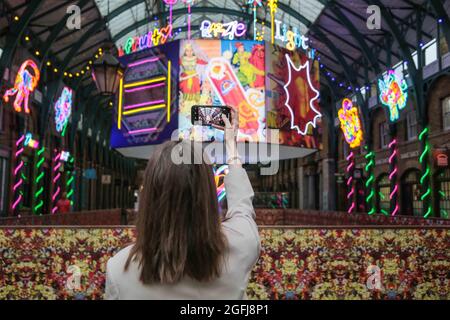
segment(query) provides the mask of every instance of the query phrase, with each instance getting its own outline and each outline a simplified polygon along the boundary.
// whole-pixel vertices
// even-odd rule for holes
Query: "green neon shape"
[[[70,186],[73,181],[74,181],[74,177],[72,175],[68,181],[67,181],[66,185],[69,186]]]
[[[38,157],[39,156],[45,151],[45,147],[42,147],[37,153]]]
[[[423,201],[429,196],[430,196],[431,192],[431,190],[429,187],[427,191],[421,198],[422,202]]]
[[[41,167],[45,160],[43,157],[37,164],[36,167],[39,168]]]
[[[42,186],[38,192],[36,192],[35,197],[37,198],[43,193],[44,189]]]
[[[422,164],[424,161],[424,159],[427,155],[430,149],[429,145],[427,144],[424,151],[423,152],[419,159],[419,160]]]
[[[383,209],[381,209],[381,212],[386,216],[388,216],[389,215],[387,211]]]
[[[432,211],[431,207],[429,207],[427,212],[424,217],[424,218],[428,218],[429,216],[432,212]]]
[[[375,208],[371,208],[373,209],[369,212],[367,213],[370,215],[372,215],[376,213],[376,212]]]
[[[67,198],[69,198],[73,195],[74,191],[75,190],[71,190],[67,195]]]
[[[439,193],[442,198],[446,198],[446,195],[443,191],[439,191]]]
[[[380,192],[379,191],[379,195],[382,200],[385,200],[385,196]]]
[[[445,218],[448,218],[448,212],[443,209],[441,211],[441,216]]]
[[[366,187],[370,187],[369,186],[374,179],[374,178],[373,174],[372,176],[370,176],[368,180],[366,182]]]
[[[42,173],[36,178],[36,183],[40,183],[39,182],[44,176],[44,172],[40,172]]]
[[[426,128],[420,133],[419,138],[421,140],[423,140],[425,134],[428,133],[429,130],[430,129]]]
[[[420,180],[420,183],[423,184],[424,184],[425,179],[430,175],[430,169],[428,166],[425,173]]]
[[[44,202],[43,201],[42,199],[39,204],[34,208],[35,211],[39,210],[42,206],[43,207]]]

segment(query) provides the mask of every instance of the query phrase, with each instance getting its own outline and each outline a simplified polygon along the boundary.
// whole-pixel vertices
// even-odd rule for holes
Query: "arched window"
[[[448,219],[450,214],[450,169],[446,169],[442,170],[437,174],[436,180],[437,188],[436,187],[438,209],[441,217]]]
[[[420,171],[416,169],[412,169],[407,171],[403,176],[401,181],[402,185],[401,189],[402,201],[401,213],[404,215],[415,216],[422,216],[423,204],[421,200],[420,175]]]
[[[390,210],[390,181],[388,175],[389,174],[383,174],[379,176],[377,183],[377,194],[376,192],[377,198],[377,206],[378,212],[388,215]]]

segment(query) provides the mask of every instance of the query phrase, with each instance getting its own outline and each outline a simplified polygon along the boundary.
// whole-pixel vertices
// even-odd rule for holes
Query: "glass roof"
[[[103,16],[114,16],[109,20],[108,24],[111,35],[117,46],[123,45],[128,37],[140,35],[145,33],[152,29],[154,25],[159,25],[160,21],[151,19],[156,15],[162,11],[169,11],[169,7],[164,4],[163,0],[94,0]],[[212,7],[236,11],[240,16],[227,12],[228,14],[205,12],[193,12],[191,16],[191,25],[193,26],[192,35],[196,39],[199,35],[198,27],[203,20],[207,19],[226,22],[234,20],[243,20],[242,15],[248,14],[247,4],[247,0],[194,0],[194,4],[191,8],[197,8]],[[289,7],[294,11],[299,13],[313,24],[325,6],[318,0],[279,0],[279,2]],[[297,27],[304,35],[309,29],[294,17],[279,8],[276,14],[276,19],[283,21],[292,27]],[[180,28],[186,27],[188,18],[186,14],[173,16],[173,24],[175,33],[177,38],[187,38],[186,31],[179,32]],[[270,21],[270,13],[264,9],[258,9],[258,20],[263,20]],[[172,10],[188,8],[182,0],[178,0]],[[265,35],[266,40],[269,40],[270,35],[270,31],[266,26]],[[258,23],[258,31],[261,31],[262,25]],[[266,4],[266,0],[261,1]]]

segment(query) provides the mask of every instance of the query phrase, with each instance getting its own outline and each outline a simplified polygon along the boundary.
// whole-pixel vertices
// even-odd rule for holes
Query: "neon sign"
[[[119,48],[119,56],[126,55],[156,46],[165,44],[172,33],[172,23],[167,26],[162,28],[156,28],[143,35],[139,36],[133,37],[128,38],[124,46]]]
[[[9,102],[10,96],[16,96],[13,105],[16,112],[22,112],[22,104],[26,114],[30,114],[29,103],[29,99],[30,93],[34,91],[39,81],[40,77],[40,73],[39,69],[36,64],[33,60],[25,60],[21,66],[16,76],[14,87],[6,91],[3,98],[6,103]],[[31,69],[35,75],[32,75],[28,69]]]
[[[311,80],[310,71],[310,64],[309,60],[304,64],[296,67],[288,54],[286,54],[286,57],[288,69],[288,81],[284,87],[286,95],[286,100],[285,105],[288,109],[291,117],[291,129],[296,129],[299,135],[306,135],[308,132],[308,127],[311,126],[315,128],[317,124],[317,120],[323,116],[314,106],[315,101],[319,98],[320,94],[318,90],[314,88]],[[309,105],[310,109],[314,115],[312,120],[307,121],[303,128],[296,124],[295,123],[295,117],[294,112],[290,104],[290,92],[298,92],[296,87],[289,89],[291,85],[296,85],[296,82],[294,78],[298,79],[299,76],[294,74],[294,72],[299,73],[303,70],[305,70],[306,75],[309,87],[316,95],[310,98]]]
[[[282,24],[282,22],[278,20],[275,20],[275,39],[279,40],[285,44],[288,50],[293,51],[298,48],[301,48],[306,51],[309,47],[309,38],[301,34],[300,30],[296,27],[293,27],[291,31],[287,24]]]
[[[234,21],[224,24],[222,23],[214,23],[208,20],[204,20],[201,25],[201,36],[204,38],[217,38],[219,37],[223,39],[233,40],[237,38],[243,37],[247,31],[246,25],[242,22]]]
[[[380,92],[380,100],[383,104],[389,108],[390,120],[392,122],[399,120],[400,116],[400,111],[404,109],[406,105],[408,97],[408,85],[404,79],[399,79],[393,70],[389,70],[388,73],[387,78],[379,80],[378,84]]]
[[[31,133],[27,133],[25,136],[24,146],[27,147],[31,147],[29,148],[35,149],[39,148],[39,143],[38,141],[33,139]]]
[[[354,105],[353,107],[353,103],[349,98],[345,98],[342,104],[342,108],[339,110],[338,115],[341,125],[341,129],[344,135],[346,141],[350,146],[352,148],[356,148],[360,146],[362,142],[363,136],[362,128],[360,119],[358,114],[358,110]]]
[[[72,99],[73,93],[72,89],[68,88],[69,87],[64,87],[62,92],[54,107],[55,111],[55,123],[57,132],[62,132],[65,128],[68,122],[69,118],[71,114],[72,106]]]

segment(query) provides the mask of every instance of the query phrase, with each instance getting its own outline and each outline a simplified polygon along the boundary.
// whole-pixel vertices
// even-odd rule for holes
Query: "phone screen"
[[[207,126],[215,125],[224,127],[225,125],[221,115],[225,115],[231,122],[231,111],[229,107],[223,106],[194,106],[192,109],[191,120],[192,118],[192,124],[198,125]]]

